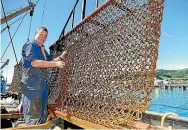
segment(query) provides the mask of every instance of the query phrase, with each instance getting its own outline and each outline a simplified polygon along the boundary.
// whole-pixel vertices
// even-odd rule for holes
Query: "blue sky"
[[[159,45],[159,55],[157,63],[157,68],[159,69],[163,68],[164,69],[179,69],[188,68],[188,8],[188,0],[165,0],[165,5],[162,24],[161,29],[162,34],[161,35]],[[49,32],[48,38],[45,44],[46,48],[47,48],[57,40],[67,19],[70,12],[76,0],[46,0],[46,8],[44,12],[43,23],[42,25],[48,28]],[[22,24],[14,38],[13,41],[18,59],[19,61],[21,58],[21,51],[23,44],[27,41],[29,27],[30,17],[31,16],[27,15],[24,20]],[[44,6],[45,0],[39,0],[39,1],[34,11],[30,36],[30,41],[32,41],[34,37],[35,30],[41,25],[42,14]],[[5,77],[8,75],[8,82],[10,82],[12,78],[13,72],[13,67],[16,63],[12,49],[11,45],[2,60],[10,59],[10,64],[9,62],[8,68],[3,69]],[[6,12],[9,12],[21,7],[28,5],[27,0],[3,0],[4,7]],[[8,29],[1,34],[1,56],[10,40],[8,33]],[[95,8],[95,0],[87,0],[87,6],[86,15],[90,14]],[[75,20],[75,24],[79,23],[81,19],[81,0],[80,1],[76,9],[78,13],[76,13]],[[10,27],[11,33],[13,35],[19,23],[19,21]],[[8,22],[11,23],[23,15],[21,15]],[[99,4],[101,4],[106,0],[99,0]],[[5,24],[1,25],[1,29],[7,25]],[[36,3],[37,0],[32,0],[33,3]],[[70,24],[67,29],[68,31],[70,28]],[[2,10],[1,15],[2,17]]]

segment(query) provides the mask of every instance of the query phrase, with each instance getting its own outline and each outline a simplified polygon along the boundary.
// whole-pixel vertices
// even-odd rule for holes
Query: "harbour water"
[[[152,93],[152,104],[149,108],[148,110],[151,111],[159,112],[163,113],[172,112],[178,114],[179,116],[188,117],[188,88],[184,90],[181,88],[170,88],[166,89],[160,88],[154,88],[154,89]]]

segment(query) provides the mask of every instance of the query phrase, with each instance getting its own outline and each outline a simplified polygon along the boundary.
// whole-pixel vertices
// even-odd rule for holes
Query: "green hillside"
[[[165,77],[178,78],[188,78],[188,68],[180,70],[166,70],[160,69],[156,70],[156,75],[159,76]]]

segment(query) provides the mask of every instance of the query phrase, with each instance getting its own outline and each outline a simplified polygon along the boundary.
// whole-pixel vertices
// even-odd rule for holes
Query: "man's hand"
[[[48,112],[54,116],[56,116],[55,113],[55,109],[49,106],[48,107]]]
[[[61,61],[57,61],[56,64],[57,67],[59,68],[63,68],[65,66],[65,62]]]
[[[62,59],[65,60],[67,58],[68,54],[68,53],[69,52],[65,51],[59,56],[61,60]]]

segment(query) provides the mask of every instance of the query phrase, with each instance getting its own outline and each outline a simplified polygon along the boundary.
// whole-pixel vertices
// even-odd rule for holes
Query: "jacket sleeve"
[[[40,53],[41,53],[39,49],[41,49],[36,45],[31,43],[29,44],[25,47],[25,52],[26,58],[27,58],[29,62],[31,62],[35,60],[40,60],[41,58],[40,57]]]

